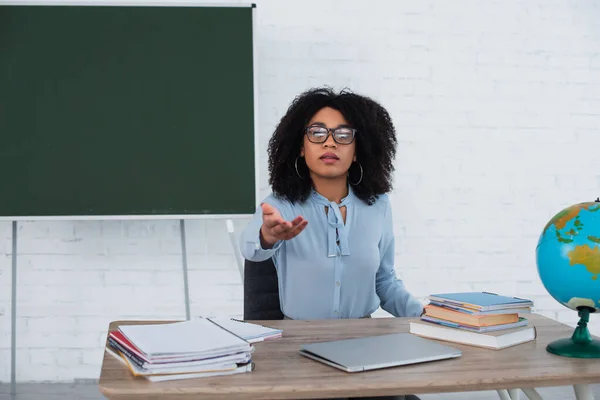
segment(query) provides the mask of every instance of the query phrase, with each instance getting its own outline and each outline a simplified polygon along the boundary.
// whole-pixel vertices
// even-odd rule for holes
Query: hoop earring
[[[351,185],[356,186],[362,182],[363,176],[363,168],[361,164],[357,161],[358,166],[359,164],[360,172],[360,179],[355,183],[349,182]],[[348,179],[350,176],[349,171],[348,173]]]
[[[300,179],[304,179],[299,172],[297,163],[298,159],[301,156],[297,156],[295,160],[295,169],[297,174]]]

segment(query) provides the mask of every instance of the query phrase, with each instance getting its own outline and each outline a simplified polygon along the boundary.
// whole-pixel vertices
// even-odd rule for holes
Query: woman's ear
[[[303,157],[304,157],[304,146],[302,146],[300,150],[300,156]]]

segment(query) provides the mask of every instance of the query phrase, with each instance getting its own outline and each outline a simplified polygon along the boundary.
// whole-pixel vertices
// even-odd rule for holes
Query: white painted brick
[[[233,254],[230,253],[234,252],[229,239],[227,236],[227,243],[222,243],[223,249],[229,248],[229,254],[219,254],[217,253],[205,256],[188,255],[188,268],[190,271],[195,270],[215,270],[226,269],[230,271],[237,271],[237,265]],[[179,267],[179,271],[183,270],[181,264]],[[222,251],[225,253],[226,249]]]
[[[466,283],[454,282],[450,288],[447,281],[439,280],[430,280],[424,283],[424,291],[419,287],[410,290],[415,290],[417,294],[426,295],[437,293],[446,293],[450,291],[468,291],[479,290],[481,289],[474,286],[477,286],[471,283]]]
[[[27,329],[25,330],[36,332],[47,332],[51,333],[60,332],[64,332],[68,333],[75,332],[81,329],[77,321],[76,317],[58,317],[55,316],[51,317],[32,317],[22,318],[18,319],[26,322],[24,327],[18,326],[18,330]]]
[[[59,367],[68,368],[74,365],[82,365],[81,353],[80,351],[76,352],[71,351],[67,352],[62,351],[56,355],[56,363]]]
[[[130,285],[135,282],[138,285],[153,285],[160,284],[164,278],[164,276],[175,275],[170,271],[164,272],[137,270],[128,270],[108,270],[99,272],[100,278],[96,283],[100,286],[104,286],[111,287],[117,285]],[[93,284],[93,282],[89,282],[88,284]]]
[[[101,316],[79,316],[75,317],[75,321],[77,328],[77,332],[86,332],[95,333],[107,330],[109,324],[114,319],[107,315]]]
[[[548,293],[544,286],[539,278],[533,278],[527,281],[516,280],[517,287],[516,292],[522,297],[529,298],[533,298],[533,296],[544,296],[548,294]],[[537,308],[537,304],[533,305]]]
[[[206,220],[207,230],[212,233],[207,237],[207,247],[210,251],[211,254],[226,255],[233,255],[233,250],[227,230],[226,224],[225,220],[222,219],[218,220]]]
[[[58,355],[60,354],[60,350],[52,350],[48,348],[38,349],[26,351],[30,354],[31,365],[35,367],[40,366],[54,366],[58,364]],[[75,354],[70,352],[71,356]]]
[[[98,368],[98,359],[103,359],[104,349],[102,348],[94,348],[92,349],[82,349],[79,353],[78,361],[82,365],[89,365]]]
[[[122,306],[118,307],[112,306],[106,310],[104,314],[107,316],[109,321],[134,319],[153,320],[153,319],[164,320],[182,319],[185,318],[185,310],[183,292],[172,294],[180,299],[180,304],[173,303],[171,304],[165,304],[161,303],[149,305],[148,303],[129,304],[126,306]]]
[[[557,314],[557,321],[568,325],[572,327],[575,327],[580,319],[577,312],[563,307],[562,310],[558,311]]]
[[[548,295],[537,298],[534,297],[535,305],[536,309],[541,310],[555,310],[560,313],[566,311],[570,310],[561,304],[550,296]],[[577,314],[576,311],[572,313]]]
[[[597,337],[600,337],[600,321],[598,318],[594,319],[591,318],[589,324],[588,323],[588,328],[591,334]]]
[[[102,340],[101,338],[104,335],[100,332],[73,332],[70,334],[65,334],[61,332],[50,332],[28,331],[19,332],[17,343],[17,349],[41,349],[54,347],[68,349],[91,348],[104,345],[105,336]],[[72,354],[71,350],[64,353]]]
[[[556,316],[556,312],[552,311],[535,310],[534,308],[534,311],[535,313],[554,320],[557,320]]]
[[[115,269],[132,269],[147,268],[147,258],[139,255],[126,255],[116,256],[91,254],[87,256],[76,254],[39,254],[33,255],[19,254],[17,262],[19,270],[17,279],[20,280],[21,274],[34,274],[34,272],[21,272],[24,270],[47,271],[103,271]],[[171,259],[176,260],[180,260],[180,256],[175,257],[162,255],[158,255],[152,258],[155,260],[154,268],[159,268],[164,264],[163,260]]]
[[[45,302],[41,303],[29,302],[19,302],[17,312],[18,318],[25,317],[49,317],[53,316],[57,317],[72,316],[87,316],[104,315],[109,314],[111,309],[114,309],[114,306],[106,304],[100,299],[96,299],[96,302],[86,302],[83,308],[81,302],[61,303],[55,303]],[[123,305],[126,307],[127,303]]]
[[[19,285],[26,285],[40,283],[46,285],[59,287],[64,286],[80,284],[99,284],[104,281],[106,272],[102,271],[69,269],[71,270],[51,269],[39,270],[31,268],[19,268],[17,274]],[[43,257],[36,257],[41,261]]]

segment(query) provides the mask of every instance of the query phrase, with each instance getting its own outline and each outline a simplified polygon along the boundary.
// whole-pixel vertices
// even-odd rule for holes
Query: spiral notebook
[[[283,332],[282,330],[269,327],[257,324],[226,317],[213,317],[211,318],[207,318],[224,329],[234,334],[251,343],[253,343],[275,338],[281,337]]]

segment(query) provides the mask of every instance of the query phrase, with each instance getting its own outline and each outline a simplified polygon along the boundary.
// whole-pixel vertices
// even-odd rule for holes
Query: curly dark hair
[[[308,173],[308,168],[302,158],[298,158],[298,168],[303,179],[298,176],[295,166],[295,162],[300,153],[304,135],[304,129],[315,114],[325,106],[338,110],[356,130],[356,156],[363,168],[363,179],[353,188],[355,195],[371,206],[380,195],[392,190],[391,180],[394,169],[393,162],[396,152],[396,143],[395,128],[387,111],[379,104],[370,98],[353,93],[345,89],[336,94],[330,87],[309,89],[295,98],[275,129],[268,146],[268,156],[269,182],[275,195],[285,198],[293,203],[306,200],[312,189],[312,182]],[[360,168],[353,162],[349,171],[350,181],[358,181],[360,177]]]

